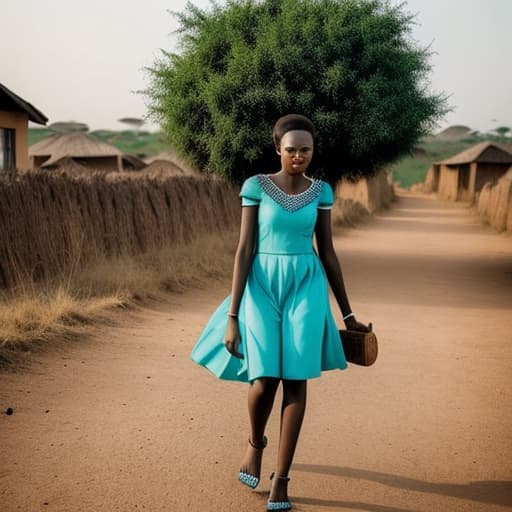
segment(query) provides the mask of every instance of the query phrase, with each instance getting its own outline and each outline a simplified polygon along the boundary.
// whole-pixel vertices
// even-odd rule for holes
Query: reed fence
[[[0,180],[0,288],[11,288],[27,281],[40,281],[73,272],[100,257],[114,258],[124,254],[135,254],[166,245],[184,244],[205,233],[214,233],[235,228],[239,220],[238,190],[222,181],[183,176],[160,179],[139,179],[107,180],[104,175],[96,174],[85,179],[39,172]]]

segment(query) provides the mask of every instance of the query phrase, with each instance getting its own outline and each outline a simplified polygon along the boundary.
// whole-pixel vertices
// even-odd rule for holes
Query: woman
[[[260,174],[247,179],[241,188],[242,208],[240,236],[235,258],[231,293],[212,315],[192,352],[193,360],[209,369],[219,378],[249,382],[249,410],[251,430],[247,449],[239,474],[239,481],[253,489],[259,484],[263,448],[268,443],[264,433],[279,383],[284,387],[277,466],[266,510],[288,510],[292,507],[287,494],[288,476],[301,427],[306,403],[307,380],[320,376],[322,370],[345,369],[347,365],[339,335],[329,304],[327,280],[331,286],[347,328],[352,330],[369,331],[371,327],[357,321],[347,298],[341,269],[332,244],[330,209],[333,203],[333,193],[329,184],[305,175],[313,155],[315,130],[311,121],[304,116],[293,114],[280,118],[274,126],[273,137],[276,149],[281,161],[281,170],[273,174]],[[314,232],[319,253],[314,250],[312,241]]]

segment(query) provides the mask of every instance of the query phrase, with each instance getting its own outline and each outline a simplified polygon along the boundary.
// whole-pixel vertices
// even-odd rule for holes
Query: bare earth
[[[290,492],[296,511],[369,511],[373,512],[446,511],[503,511],[512,508],[512,237],[481,226],[465,206],[401,192],[399,201],[356,229],[347,229],[335,240],[353,309],[362,321],[372,321],[380,343],[380,356],[374,367],[330,372],[310,382],[308,409],[291,477]],[[105,329],[102,336],[39,356],[27,371],[0,374],[0,408],[14,407],[14,415],[0,414],[0,511],[252,511],[265,510],[269,472],[274,469],[277,447],[279,406],[271,417],[261,487],[253,493],[235,480],[248,435],[245,384],[221,382],[189,361],[189,352],[211,312],[229,292],[229,282],[216,283],[208,290],[173,296],[167,304],[122,315],[123,327]]]

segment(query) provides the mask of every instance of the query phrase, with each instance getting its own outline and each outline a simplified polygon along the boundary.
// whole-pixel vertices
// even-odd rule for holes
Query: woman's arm
[[[343,317],[352,313],[346,291],[341,267],[333,246],[331,224],[331,209],[318,209],[318,216],[315,228],[315,232],[319,256],[326,272],[327,278],[340,309]],[[353,315],[344,321],[347,328],[354,328],[357,330],[369,330],[369,328],[357,321]]]
[[[256,231],[258,210],[258,206],[243,206],[242,210],[239,243],[235,255],[232,284],[231,299],[229,313],[238,314],[238,310],[245,286],[250,266],[252,261],[255,242]]]
[[[243,206],[242,211],[239,241],[235,255],[232,284],[231,298],[230,303],[229,314],[237,315],[253,256],[257,226],[258,206]],[[238,327],[238,320],[236,316],[229,316],[225,338],[226,349],[233,355],[239,358],[244,358],[238,350],[238,344],[240,340],[240,335]]]

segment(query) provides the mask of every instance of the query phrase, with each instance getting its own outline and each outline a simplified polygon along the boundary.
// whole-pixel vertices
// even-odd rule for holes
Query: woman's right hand
[[[240,342],[240,333],[238,323],[238,318],[229,316],[228,321],[225,337],[225,346],[229,353],[236,357],[240,359],[244,358],[242,354],[238,351],[238,347]]]

